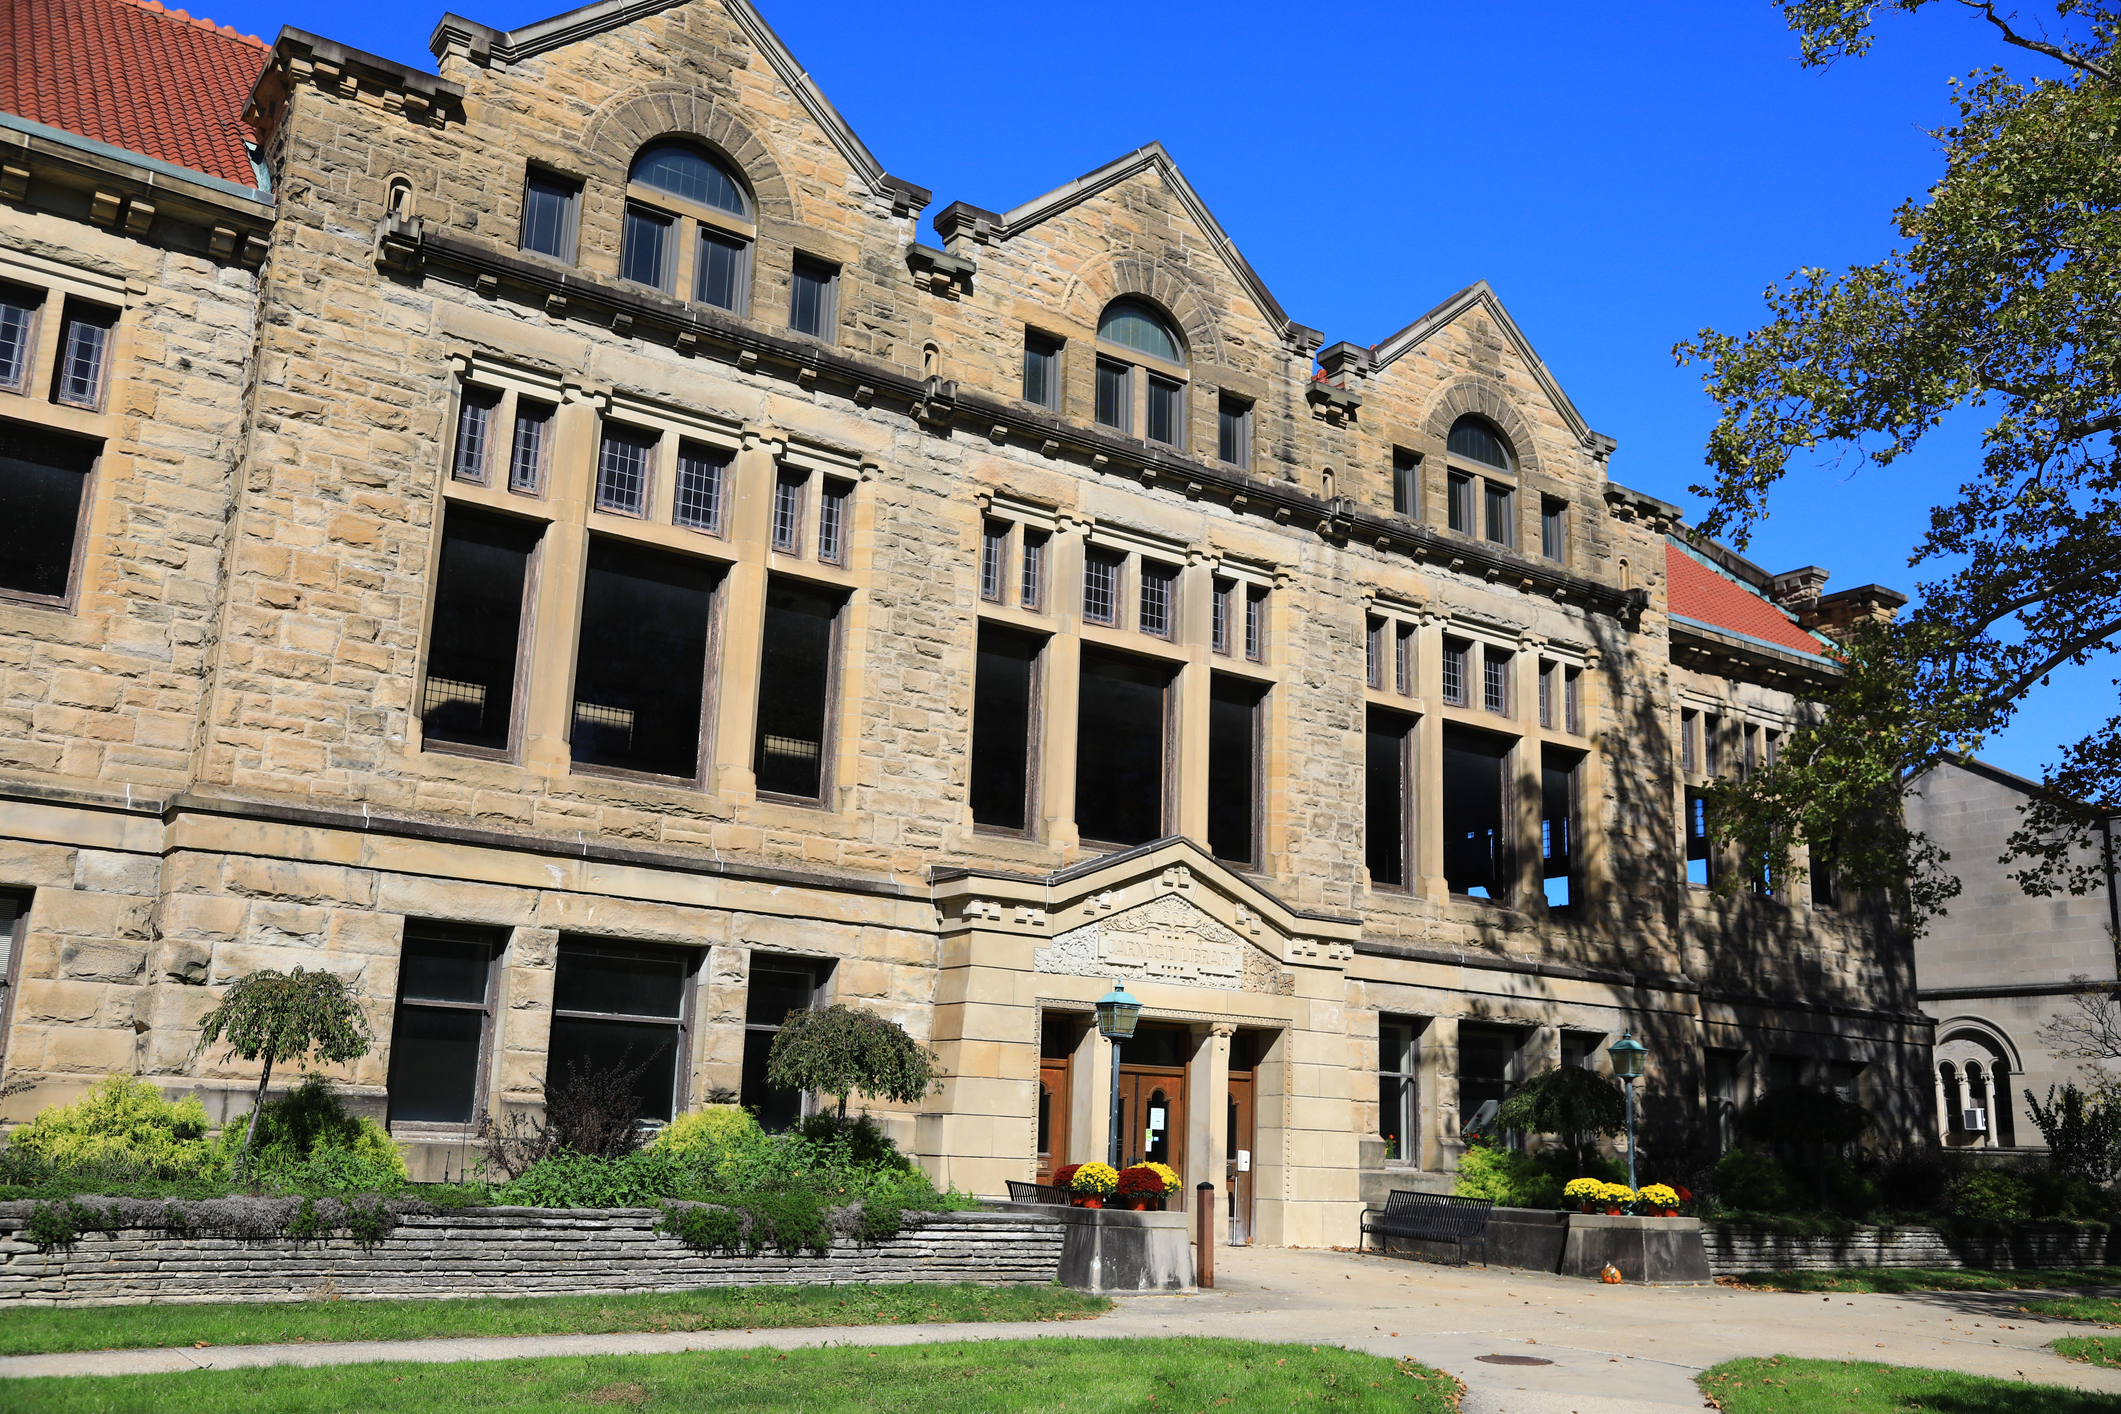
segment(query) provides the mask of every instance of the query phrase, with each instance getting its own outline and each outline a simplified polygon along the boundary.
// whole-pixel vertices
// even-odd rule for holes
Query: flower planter
[[[1090,1196],[1080,1196],[1076,1201],[1076,1205],[1088,1209],[1102,1209],[1104,1205],[1102,1197]]]

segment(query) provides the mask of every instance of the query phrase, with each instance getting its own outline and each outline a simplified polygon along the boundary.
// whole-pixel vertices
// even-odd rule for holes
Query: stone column
[[[1091,522],[1059,515],[1048,546],[1051,581],[1047,588],[1047,605],[1060,626],[1045,648],[1040,802],[1045,840],[1063,851],[1072,851],[1081,841],[1075,820],[1076,727],[1079,701],[1081,589],[1086,535]]]
[[[544,531],[538,554],[528,681],[533,683],[570,684],[574,676],[575,645],[568,632],[576,620],[586,562],[586,514],[591,503],[601,426],[600,415],[609,395],[569,382],[555,416],[554,440],[547,472],[548,504],[555,516]],[[571,768],[572,693],[567,690],[527,692],[524,707],[523,763],[531,771],[554,777],[566,775]]]
[[[1225,1244],[1228,1239],[1228,1205],[1224,1198],[1228,1159],[1229,1059],[1234,1026],[1225,1022],[1192,1026],[1195,1050],[1186,1075],[1188,1085],[1186,1207],[1192,1213],[1200,1181],[1215,1184],[1215,1242]]]
[[[1432,1019],[1417,1039],[1420,1086],[1422,1094],[1422,1167],[1432,1171],[1455,1171],[1464,1146],[1459,1137],[1458,1058],[1458,1018],[1441,1016]]]
[[[1209,747],[1211,711],[1211,653],[1207,646],[1211,627],[1213,584],[1216,559],[1197,549],[1189,551],[1180,574],[1178,616],[1174,626],[1176,641],[1187,648],[1187,664],[1174,678],[1174,798],[1167,828],[1207,848]]]
[[[1075,1050],[1071,1065],[1070,1128],[1068,1163],[1104,1161],[1108,1156],[1112,1047],[1097,1031],[1093,1020]]]
[[[720,610],[721,662],[715,709],[713,791],[734,803],[750,801],[757,788],[752,756],[763,633],[763,613],[770,548],[772,499],[786,436],[773,428],[751,425],[743,430],[743,446],[732,464],[729,538],[739,557],[723,581]]]
[[[1579,768],[1576,837],[1571,843],[1576,855],[1576,889],[1581,892],[1574,909],[1579,918],[1599,917],[1610,920],[1619,916],[1606,846],[1608,830],[1607,809],[1610,793],[1606,756],[1602,743],[1603,694],[1598,691],[1600,655],[1595,651],[1589,653],[1580,681],[1582,724],[1588,749]]]
[[[1424,613],[1416,630],[1416,675],[1418,696],[1429,708],[1416,727],[1412,786],[1415,845],[1413,864],[1415,891],[1422,898],[1443,902],[1450,894],[1444,872],[1444,839],[1442,821],[1442,685],[1443,617]]]

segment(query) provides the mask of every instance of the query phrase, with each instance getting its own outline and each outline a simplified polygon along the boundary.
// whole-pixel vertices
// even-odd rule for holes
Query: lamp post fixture
[[[1095,1006],[1099,1034],[1111,1043],[1109,1120],[1108,1127],[1108,1162],[1116,1171],[1121,1165],[1120,1072],[1121,1044],[1134,1034],[1141,1009],[1141,1002],[1126,992],[1121,981],[1115,978],[1113,990],[1098,1000]]]
[[[1647,1048],[1633,1039],[1631,1032],[1627,1032],[1607,1049],[1616,1076],[1623,1081],[1625,1089],[1628,1154],[1628,1185],[1631,1190],[1637,1187],[1635,1130],[1634,1083],[1643,1076]]]

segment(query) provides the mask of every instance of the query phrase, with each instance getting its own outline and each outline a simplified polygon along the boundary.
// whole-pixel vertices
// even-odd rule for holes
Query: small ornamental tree
[[[263,1060],[263,1067],[245,1138],[246,1151],[253,1144],[274,1064],[313,1055],[324,1064],[340,1064],[367,1054],[372,1038],[370,1028],[341,979],[327,972],[306,973],[299,965],[288,974],[266,969],[238,979],[228,987],[219,1005],[204,1015],[195,1054],[220,1041],[228,1045],[224,1059]]]
[[[1495,1129],[1562,1136],[1572,1151],[1580,1175],[1589,1172],[1598,1137],[1618,1134],[1625,1125],[1625,1100],[1617,1080],[1578,1066],[1564,1066],[1532,1077],[1500,1105],[1495,1117]]]
[[[857,1091],[871,1098],[911,1104],[923,1098],[938,1084],[939,1066],[934,1056],[892,1021],[870,1012],[838,1004],[822,1008],[791,1012],[772,1043],[766,1074],[772,1085],[837,1097],[839,1120],[846,1117],[848,1094]]]

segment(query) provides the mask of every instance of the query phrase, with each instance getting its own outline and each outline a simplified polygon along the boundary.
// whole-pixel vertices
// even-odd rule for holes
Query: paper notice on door
[[[1165,1109],[1151,1107],[1149,1111],[1148,1127],[1152,1130],[1160,1130],[1166,1128],[1165,1115]]]
[[[1249,1172],[1251,1168],[1251,1154],[1249,1150],[1239,1149],[1236,1153],[1236,1166],[1238,1172]]]

